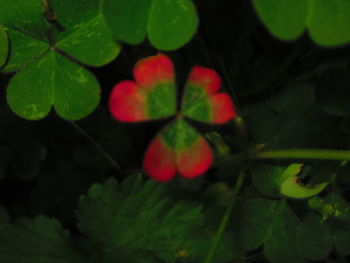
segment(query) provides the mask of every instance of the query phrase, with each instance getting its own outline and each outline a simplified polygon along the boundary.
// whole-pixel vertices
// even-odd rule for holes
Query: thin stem
[[[230,202],[227,207],[224,215],[221,221],[217,231],[212,242],[212,244],[206,257],[204,261],[204,263],[211,263],[214,257],[216,250],[221,239],[224,231],[229,219],[233,208],[236,202],[237,198],[238,195],[244,180],[245,172],[246,171],[242,170],[239,176],[233,189],[232,196]]]
[[[76,123],[72,121],[69,121],[69,123],[85,137],[86,137],[86,139],[90,141],[103,156],[112,164],[119,173],[121,170],[121,168],[119,164],[105,151],[97,141],[86,132]]]
[[[257,159],[308,159],[327,160],[350,161],[350,151],[342,150],[331,150],[309,149],[291,149],[289,150],[273,150],[263,151],[257,152],[254,158]]]

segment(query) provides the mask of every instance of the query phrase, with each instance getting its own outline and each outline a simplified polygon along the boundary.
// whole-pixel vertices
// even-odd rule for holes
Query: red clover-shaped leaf
[[[223,124],[236,116],[234,105],[230,97],[225,93],[218,93],[221,86],[221,78],[214,70],[198,66],[195,66],[192,70],[186,84],[182,105],[182,109],[175,120],[158,133],[149,145],[144,157],[143,164],[145,172],[151,177],[156,180],[165,182],[171,180],[177,173],[186,178],[194,178],[204,173],[210,168],[213,158],[213,153],[207,141],[182,118],[186,117],[211,124]],[[176,99],[174,67],[170,59],[165,54],[157,54],[140,60],[135,66],[133,73],[135,81],[127,80],[115,85],[110,95],[109,106],[111,113],[117,120],[125,122],[137,122],[168,117],[176,114]]]

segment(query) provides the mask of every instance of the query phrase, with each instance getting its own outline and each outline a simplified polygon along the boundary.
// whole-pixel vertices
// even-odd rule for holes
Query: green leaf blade
[[[195,7],[190,0],[153,0],[150,11],[148,25],[148,34],[150,42],[159,49],[164,50],[173,50],[181,47],[191,39],[197,30],[198,23],[198,19]]]
[[[242,243],[243,248],[247,250],[251,250],[259,248],[264,243],[264,252],[267,258],[273,263],[286,262],[295,263],[304,262],[296,250],[295,243],[295,234],[299,221],[299,220],[286,202],[281,200],[279,201],[264,199],[249,199],[243,204],[241,212],[239,236]]]
[[[57,220],[48,218],[44,216],[39,216],[32,220],[26,219],[21,219],[12,225],[9,224],[1,227],[0,232],[0,261],[10,263],[48,263],[84,263],[88,260],[75,249],[75,245],[69,234],[65,231]]]
[[[313,0],[311,5],[309,18],[307,24],[311,38],[317,43],[323,46],[335,46],[344,44],[350,42],[350,2],[346,0],[342,0],[334,1],[330,0],[318,1]]]
[[[17,0],[9,1],[5,0],[1,0],[0,3],[1,8],[0,11],[0,22],[5,26],[22,33],[30,35],[35,38],[39,40],[48,41],[48,34],[50,27],[45,15],[45,6],[43,0],[31,0],[25,1]]]
[[[278,38],[285,40],[293,40],[300,36],[304,32],[305,28],[305,23],[307,18],[308,12],[308,0],[296,0],[292,1],[286,0],[254,0],[253,2],[256,10],[260,18],[265,25],[272,34]]]
[[[11,80],[7,88],[7,100],[11,109],[18,115],[23,118],[30,120],[37,120],[43,118],[50,112],[54,99],[51,90],[47,87],[48,83],[52,83],[54,78],[53,74],[54,68],[53,53],[48,53],[38,60],[30,64],[14,76]]]
[[[4,65],[6,61],[8,56],[9,46],[9,41],[7,35],[7,34],[4,27],[0,24],[0,68]]]
[[[152,0],[137,1],[133,0],[105,0],[103,3],[103,13],[107,24],[110,28],[114,38],[121,41],[125,42],[129,44],[139,44],[145,40],[146,34],[147,25],[149,12]]]
[[[128,255],[128,262],[137,262],[136,257],[140,252],[149,253],[153,253],[167,262],[171,262],[182,255],[179,251],[188,250],[182,257],[186,259],[197,251],[196,243],[193,243],[194,231],[197,231],[202,224],[203,216],[201,207],[186,202],[176,201],[171,198],[167,193],[166,185],[152,181],[144,182],[143,178],[139,175],[130,177],[119,186],[114,179],[106,181],[103,185],[97,184],[90,189],[88,196],[82,197],[77,213],[79,220],[79,229],[98,244],[103,246],[97,246],[97,253],[101,253],[105,254],[106,248],[112,254]]]
[[[326,223],[320,217],[313,213],[310,213],[303,221],[298,228],[297,237],[297,247],[301,254],[305,257],[311,260],[316,260],[316,261],[324,259],[329,255],[333,247],[333,239],[329,229]]]
[[[61,117],[68,120],[77,120],[85,117],[91,113],[98,106],[100,99],[100,86],[95,76],[90,72],[84,68],[60,55],[56,53],[55,63],[56,67],[55,72],[55,83],[53,83],[55,90],[54,108]]]
[[[5,65],[0,71],[7,72],[13,72],[18,70],[41,56],[48,51],[50,47],[47,43],[32,37],[28,35],[18,31],[9,29],[7,31],[11,47],[8,56],[8,60]]]
[[[110,33],[107,28],[100,14],[92,19],[81,25],[74,27],[75,31],[65,37],[56,44],[57,48],[61,50],[83,63],[90,66],[101,66],[106,64],[112,61],[120,52],[121,46],[114,42],[111,38]]]
[[[9,105],[14,112],[25,119],[36,120],[44,118],[50,111],[53,104],[58,114],[62,117],[69,120],[76,120],[84,117],[93,111],[98,104],[100,98],[99,91],[99,84],[93,75],[83,68],[54,52],[50,52],[26,67],[13,77],[8,87],[7,98]]]

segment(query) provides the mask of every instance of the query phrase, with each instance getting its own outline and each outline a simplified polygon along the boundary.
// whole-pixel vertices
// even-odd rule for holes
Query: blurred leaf
[[[240,220],[240,237],[243,247],[248,250],[258,249],[263,244],[266,257],[273,263],[288,262],[299,263],[304,262],[296,250],[295,243],[295,234],[300,221],[285,201],[280,200],[280,201],[264,199],[249,199],[243,203]]]
[[[283,173],[287,167],[280,166],[276,166],[260,162],[256,165],[255,165],[252,171],[252,181],[254,185],[257,189],[259,191],[263,194],[269,196],[276,197],[280,197],[280,187],[281,183],[285,180]]]
[[[298,228],[297,235],[297,247],[300,253],[305,257],[311,260],[315,260],[316,261],[325,259],[330,253],[332,249],[333,245],[333,239],[328,226],[320,217],[313,213],[310,213],[303,221]]]
[[[0,68],[4,65],[7,59],[9,49],[9,45],[7,34],[3,26],[0,23]]]
[[[3,206],[0,206],[0,228],[1,228],[3,224],[7,224],[10,223],[10,216],[7,211]]]
[[[46,116],[50,112],[52,104],[60,116],[66,119],[73,120],[79,119],[87,115],[93,111],[99,102],[100,97],[99,92],[99,85],[95,77],[88,71],[55,52],[49,52],[38,60],[29,65],[14,76],[9,84],[7,94],[8,103],[13,111],[21,117],[32,120],[37,120]]]
[[[314,148],[335,146],[337,137],[339,137],[338,132],[335,128],[331,117],[320,110],[313,96],[313,86],[305,84],[297,84],[299,85],[288,86],[278,93],[276,93],[268,99],[262,102],[249,105],[244,108],[245,118],[248,128],[252,136],[256,143],[266,144],[266,148]]]
[[[315,88],[315,96],[319,105],[322,109],[328,113],[336,115],[350,115],[350,106],[349,102],[350,92],[350,81],[349,72],[343,69],[339,68],[329,68],[320,75],[318,79],[318,82]]]
[[[9,225],[5,225],[0,228],[0,261],[8,263],[80,263],[84,263],[88,261],[75,249],[75,245],[72,240],[69,234],[65,231],[57,220],[48,218],[44,216],[39,216],[34,219],[20,219],[15,224]]]
[[[171,50],[176,49],[182,46],[190,40],[196,32],[198,24],[198,19],[195,7],[190,0],[172,0],[168,1],[158,0],[152,0],[142,1],[141,5],[135,1],[130,1],[120,0],[116,1],[110,0],[105,0],[103,6],[103,10],[106,22],[111,29],[113,36],[118,40],[131,44],[139,44],[145,39],[147,32],[150,43],[160,50]]]
[[[333,46],[345,44],[350,41],[350,2],[346,0],[340,0],[336,1],[330,0],[319,1],[297,0],[293,1],[285,0],[253,0],[256,10],[262,21],[267,27],[273,35],[283,40],[292,40],[302,35],[306,27],[312,39],[317,43],[323,46]]]
[[[200,261],[205,256],[203,243],[209,247],[211,240],[202,236],[206,233],[203,229],[203,215],[200,208],[188,202],[174,200],[167,194],[166,185],[152,181],[144,182],[140,176],[133,176],[128,178],[120,185],[113,179],[107,180],[104,185],[96,184],[91,187],[87,196],[82,196],[77,213],[79,221],[79,229],[91,239],[96,244],[97,254],[106,251],[130,255],[132,260],[132,256],[142,251],[154,252],[160,258],[170,263],[177,258],[184,260]],[[100,251],[102,245],[104,250]],[[103,253],[99,257],[104,257]]]
[[[350,255],[350,241],[349,243],[350,237],[350,228],[346,229],[348,230],[341,230],[336,233],[334,237],[334,244],[337,251],[341,256],[345,256]]]

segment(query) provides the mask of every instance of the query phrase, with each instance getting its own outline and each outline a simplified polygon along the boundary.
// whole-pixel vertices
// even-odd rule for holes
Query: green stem
[[[221,239],[224,231],[229,219],[233,208],[236,202],[238,194],[242,185],[244,180],[245,172],[246,171],[242,170],[239,176],[233,189],[232,196],[230,202],[227,207],[224,215],[221,221],[217,231],[212,242],[212,244],[206,257],[204,261],[204,263],[211,263],[214,257],[216,250]]]
[[[350,161],[350,151],[342,150],[329,150],[309,149],[292,149],[288,150],[270,150],[257,152],[254,158],[257,159],[310,159],[325,160],[329,160]]]

